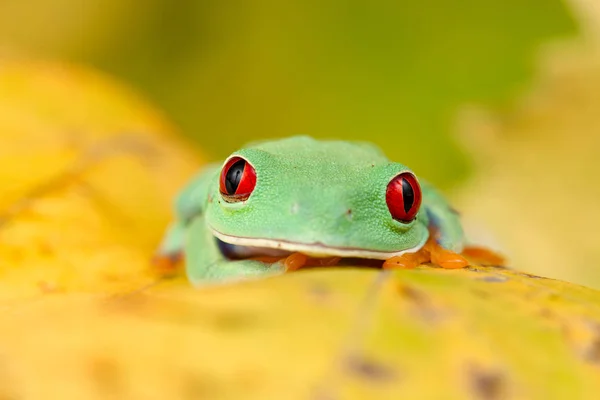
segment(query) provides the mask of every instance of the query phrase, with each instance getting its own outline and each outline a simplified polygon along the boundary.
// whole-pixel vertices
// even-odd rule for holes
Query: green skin
[[[255,189],[246,201],[231,203],[224,201],[219,190],[220,171],[224,163],[205,167],[179,195],[176,204],[176,220],[169,229],[159,250],[159,255],[167,257],[185,253],[187,275],[194,286],[285,273],[282,263],[266,263],[254,260],[232,260],[224,256],[215,237],[237,249],[269,248],[292,252],[297,251],[316,257],[353,257],[385,260],[396,255],[419,250],[429,238],[429,227],[438,231],[437,242],[445,248],[457,252],[462,251],[464,236],[458,215],[432,186],[421,180],[422,204],[416,218],[411,223],[402,223],[393,219],[386,204],[386,191],[388,183],[398,174],[411,171],[404,165],[389,161],[379,149],[370,143],[343,141],[318,141],[304,135],[281,140],[252,143],[229,156],[242,157],[254,167],[257,179]]]

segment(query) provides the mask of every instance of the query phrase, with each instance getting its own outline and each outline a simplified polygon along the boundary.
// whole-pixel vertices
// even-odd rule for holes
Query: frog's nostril
[[[347,219],[351,220],[353,216],[352,210],[351,208],[347,208],[345,212],[345,215]]]

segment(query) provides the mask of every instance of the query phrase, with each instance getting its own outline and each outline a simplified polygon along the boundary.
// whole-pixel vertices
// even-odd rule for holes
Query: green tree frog
[[[181,192],[176,202],[176,219],[168,230],[158,252],[160,257],[171,259],[184,254],[188,279],[196,285],[277,274],[306,265],[326,265],[345,260],[356,265],[357,259],[386,260],[384,267],[413,267],[420,263],[430,261],[449,268],[466,266],[466,261],[458,254],[463,248],[464,236],[459,217],[442,195],[429,184],[421,180],[406,166],[389,160],[378,148],[368,142],[327,140],[316,140],[304,135],[278,140],[251,143],[230,155],[224,162],[207,166]]]

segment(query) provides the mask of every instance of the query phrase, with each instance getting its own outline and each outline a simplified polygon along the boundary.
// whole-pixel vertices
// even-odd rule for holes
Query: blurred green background
[[[576,26],[565,5],[559,0],[509,0],[339,1],[294,0],[290,1],[142,0],[5,0],[0,2],[0,53],[70,60],[94,65],[134,85],[162,107],[185,134],[197,141],[212,159],[220,159],[249,139],[285,136],[302,133],[320,137],[368,139],[380,144],[389,156],[408,165],[438,185],[450,185],[466,177],[470,162],[451,135],[456,109],[467,101],[498,106],[506,104],[531,78],[537,47],[548,40],[575,34]]]
[[[581,0],[521,0],[325,1],[303,0],[279,1],[53,0],[0,0],[0,58],[53,59],[93,66],[122,80],[156,103],[211,160],[219,160],[248,140],[303,134],[346,139],[365,139],[377,142],[392,159],[405,163],[423,177],[448,190],[475,240],[500,248],[516,268],[600,288],[600,250],[596,230],[600,223],[600,185],[593,185],[600,173],[600,122],[596,116],[600,100],[600,3]]]

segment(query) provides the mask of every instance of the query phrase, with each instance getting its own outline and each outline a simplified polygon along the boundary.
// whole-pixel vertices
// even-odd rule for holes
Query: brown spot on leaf
[[[429,303],[429,299],[424,293],[419,290],[407,285],[400,285],[399,291],[402,296],[408,300],[421,306],[426,303]]]
[[[504,374],[497,370],[483,367],[480,365],[470,365],[467,369],[467,377],[469,385],[475,399],[482,400],[494,400],[506,398],[506,380]]]
[[[49,294],[62,292],[65,290],[62,288],[55,282],[43,280],[37,283],[37,286],[40,291],[45,294]]]
[[[596,364],[600,364],[600,336],[596,336],[594,339],[588,346],[584,353],[584,358],[589,362]]]
[[[556,318],[556,316],[554,312],[548,308],[542,308],[539,312],[539,316],[543,318],[552,319]]]
[[[600,365],[600,325],[595,322],[590,322],[588,325],[590,326],[589,331],[589,335],[586,343],[583,348],[582,354],[585,361],[596,365]]]
[[[103,357],[99,357],[92,360],[89,367],[89,375],[92,381],[95,385],[99,393],[106,395],[114,395],[123,391],[123,376],[115,360]]]
[[[487,292],[479,289],[472,289],[471,292],[472,294],[481,299],[486,299],[490,298],[490,293]]]
[[[140,291],[133,291],[135,292],[113,295],[106,299],[102,299],[99,303],[101,310],[117,313],[122,313],[126,314],[131,313],[136,314],[145,309],[148,304],[148,296]]]
[[[443,318],[443,313],[441,309],[434,305],[430,297],[425,292],[410,286],[402,284],[399,288],[399,292],[403,298],[407,300],[411,305],[415,314],[426,322],[431,323],[439,322]]]
[[[500,283],[508,281],[508,277],[501,275],[486,275],[477,279],[479,280],[491,283]]]
[[[310,400],[338,400],[341,398],[340,397],[333,388],[328,386],[326,387],[319,386],[319,387],[314,388],[311,395]]]
[[[181,395],[181,399],[201,399],[218,397],[218,384],[216,377],[208,375],[202,375],[194,373],[195,374],[190,374],[184,375],[182,382]]]
[[[259,319],[256,314],[240,310],[228,310],[217,313],[214,317],[212,322],[218,330],[233,331],[251,328],[256,325],[256,324]]]
[[[311,298],[318,302],[323,302],[331,297],[331,288],[324,284],[315,282],[308,287],[308,292]]]
[[[350,355],[345,361],[345,369],[351,374],[359,378],[373,382],[380,383],[389,382],[397,378],[397,372],[391,367],[376,361],[368,359],[361,355]]]
[[[600,322],[593,320],[579,317],[571,318],[566,317],[560,320],[560,328],[567,344],[580,359],[597,367],[600,367]]]

